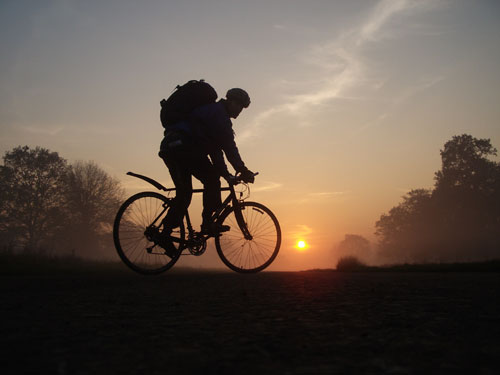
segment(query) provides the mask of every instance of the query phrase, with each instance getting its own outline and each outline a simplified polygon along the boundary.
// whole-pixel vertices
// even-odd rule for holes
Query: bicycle
[[[177,250],[176,255],[168,256],[158,243],[164,219],[173,198],[157,192],[145,191],[136,194],[127,199],[118,210],[113,227],[113,236],[116,249],[123,262],[130,268],[139,273],[148,275],[157,274],[168,270],[177,262],[181,255],[201,256],[207,250],[207,240],[212,236],[193,230],[188,210],[180,226],[172,232],[171,238]],[[253,273],[261,271],[270,265],[278,254],[281,243],[281,230],[277,217],[266,207],[260,203],[244,201],[251,195],[248,185],[237,176],[234,183],[220,189],[229,193],[219,209],[212,216],[212,222],[230,226],[229,231],[214,235],[217,252],[223,263],[232,270],[241,273]],[[153,179],[129,171],[128,175],[144,180],[159,190],[169,193],[174,192],[176,188],[167,188]],[[234,187],[242,183],[243,188],[238,197]],[[204,189],[193,189],[193,193],[201,193]],[[182,254],[184,250],[188,250],[190,254]]]

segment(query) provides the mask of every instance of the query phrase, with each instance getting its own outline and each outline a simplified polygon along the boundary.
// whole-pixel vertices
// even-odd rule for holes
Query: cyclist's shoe
[[[211,223],[209,224],[202,224],[201,227],[201,232],[204,234],[211,236],[216,236],[223,232],[228,232],[231,228],[227,225],[223,225],[219,223]]]
[[[160,246],[165,250],[165,254],[171,258],[173,258],[178,255],[178,250],[174,245],[172,240],[169,234],[164,233],[160,233],[156,241],[156,243]]]

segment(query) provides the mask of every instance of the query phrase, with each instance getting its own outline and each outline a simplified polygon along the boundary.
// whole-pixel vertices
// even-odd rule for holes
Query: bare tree
[[[95,256],[102,250],[103,244],[110,235],[114,218],[124,194],[119,182],[108,174],[94,162],[79,162],[72,164],[67,174],[65,192],[66,209],[68,217],[67,238],[72,242],[69,246],[76,249],[82,254]]]

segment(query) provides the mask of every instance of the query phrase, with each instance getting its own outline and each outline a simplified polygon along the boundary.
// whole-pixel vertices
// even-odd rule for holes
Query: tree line
[[[374,249],[368,240],[358,235],[348,233],[335,249],[338,256],[343,257],[352,256],[364,262],[389,263],[453,262],[476,261],[500,259],[500,164],[490,159],[498,153],[492,145],[490,139],[478,139],[468,134],[456,135],[444,144],[444,148],[440,151],[442,163],[440,170],[435,173],[434,186],[429,189],[413,189],[403,196],[402,202],[380,216],[375,225],[378,242]]]
[[[441,169],[435,173],[435,183],[432,189],[414,189],[405,195],[401,203],[380,216],[375,225],[378,242],[374,257],[369,241],[358,235],[347,235],[336,249],[339,256],[352,255],[364,260],[383,262],[411,262],[469,261],[500,259],[500,164],[490,159],[498,154],[489,139],[478,139],[466,134],[452,137],[440,152],[442,161]],[[48,251],[96,257],[112,250],[112,226],[115,214],[124,197],[124,192],[118,181],[110,176],[94,162],[77,162],[70,164],[57,153],[38,147],[19,146],[5,153],[0,170],[0,250]]]
[[[111,233],[114,216],[124,196],[124,192],[119,182],[108,174],[95,163],[90,161],[84,162],[80,161],[70,164],[56,152],[38,147],[19,146],[5,153],[0,170],[0,250],[7,251],[45,252],[59,254],[71,254],[79,256],[102,257],[112,249]]]
[[[444,148],[440,151],[442,163],[441,169],[435,173],[435,183],[432,189],[414,189],[405,195],[402,202],[380,217],[375,225],[379,243],[379,255],[385,259],[411,262],[440,261],[476,261],[500,258],[500,164],[489,158],[497,155],[497,150],[492,145],[490,139],[478,139],[466,134],[454,137],[444,144]]]

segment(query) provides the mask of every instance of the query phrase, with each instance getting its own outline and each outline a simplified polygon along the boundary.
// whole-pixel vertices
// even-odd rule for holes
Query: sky
[[[336,264],[336,245],[347,234],[361,235],[375,243],[375,222],[413,188],[432,188],[434,173],[441,168],[439,151],[452,136],[467,133],[477,138],[490,138],[493,145],[500,148],[500,22],[500,1],[398,0],[365,1],[299,0],[150,1],[0,0],[0,155],[18,145],[41,146],[57,152],[69,161],[92,160],[121,181],[129,194],[150,188],[147,184],[124,174],[128,171],[144,174],[172,187],[168,171],[157,154],[163,131],[159,120],[160,100],[170,95],[175,86],[192,79],[206,79],[222,97],[232,86],[246,89],[253,103],[233,123],[239,150],[248,168],[259,173],[249,199],[266,205],[278,216],[283,232],[282,249],[271,269],[329,268]],[[184,262],[199,267],[219,264],[213,254]],[[201,197],[194,197],[191,216],[196,217],[201,208]],[[296,249],[297,240],[307,241],[306,250]]]

